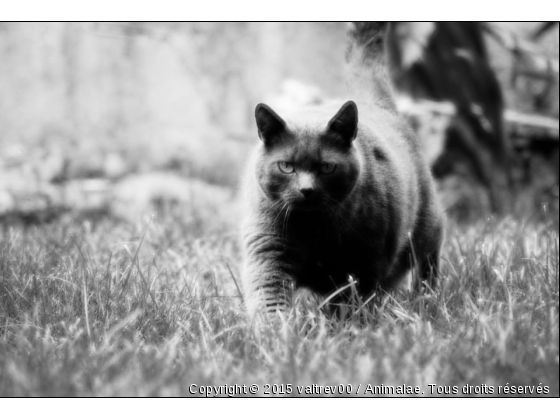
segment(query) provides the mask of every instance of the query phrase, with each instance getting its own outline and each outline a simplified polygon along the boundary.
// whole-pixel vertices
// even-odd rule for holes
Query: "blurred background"
[[[114,217],[133,222],[153,212],[175,214],[194,228],[210,224],[216,229],[234,226],[238,217],[238,181],[249,151],[257,140],[253,114],[256,103],[265,102],[279,109],[329,100],[346,101],[344,78],[348,23],[123,23],[0,23],[0,222],[40,223],[80,214],[89,217]],[[415,128],[437,180],[443,202],[451,217],[465,221],[490,214],[519,213],[529,216],[558,218],[559,142],[559,22],[505,23],[404,22],[392,25],[389,40],[389,59],[400,108]]]

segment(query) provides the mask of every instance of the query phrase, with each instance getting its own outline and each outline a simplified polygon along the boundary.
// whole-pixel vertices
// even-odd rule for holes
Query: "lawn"
[[[154,396],[255,395],[264,396],[349,395],[353,396],[394,395],[445,396],[450,395],[559,396],[559,230],[544,218],[492,218],[461,224],[450,220],[444,245],[441,288],[419,296],[405,290],[378,296],[344,321],[326,317],[319,308],[320,300],[303,292],[288,317],[271,322],[250,323],[245,316],[239,290],[240,251],[235,226],[205,217],[206,209],[168,208],[153,218],[148,215],[133,222],[111,217],[88,217],[69,214],[38,225],[5,220],[0,227],[0,396]]]

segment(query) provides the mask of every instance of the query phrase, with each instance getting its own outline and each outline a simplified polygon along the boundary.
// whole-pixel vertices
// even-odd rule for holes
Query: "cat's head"
[[[331,208],[344,200],[355,187],[360,171],[360,164],[353,142],[356,137],[358,128],[358,112],[355,102],[347,101],[335,115],[316,126],[286,122],[267,105],[259,104],[256,108],[255,113],[259,136],[263,143],[261,154],[257,162],[257,174],[259,185],[269,199],[276,203],[289,205],[291,209],[312,211]]]

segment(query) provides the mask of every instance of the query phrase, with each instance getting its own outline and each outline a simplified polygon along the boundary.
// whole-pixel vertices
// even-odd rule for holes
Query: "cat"
[[[341,105],[325,104],[298,110],[293,115],[281,116],[265,104],[256,105],[255,116],[260,142],[256,147],[248,165],[243,187],[245,208],[242,226],[243,257],[242,280],[244,300],[250,314],[287,310],[291,307],[293,288],[307,288],[321,296],[328,296],[347,285],[350,275],[357,281],[356,289],[365,299],[378,288],[388,290],[396,286],[414,266],[420,278],[429,281],[435,286],[443,231],[444,217],[436,196],[433,180],[414,134],[396,112],[388,79],[383,50],[387,28],[383,23],[361,27],[357,24],[351,36],[352,42],[349,58],[354,86],[351,99]],[[348,299],[348,293],[341,293],[336,296],[341,301]]]

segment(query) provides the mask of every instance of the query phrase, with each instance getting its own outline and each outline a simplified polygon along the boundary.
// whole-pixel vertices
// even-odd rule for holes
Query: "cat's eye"
[[[330,174],[334,172],[336,168],[336,164],[328,162],[325,162],[321,164],[321,168],[320,170],[322,174]]]
[[[281,161],[283,162],[278,162],[278,166],[281,172],[288,174],[293,173],[295,169],[294,168],[293,164],[289,162],[287,162]]]

